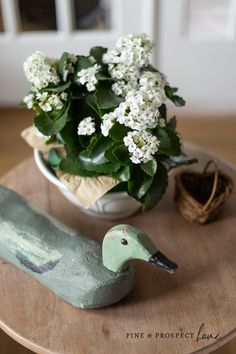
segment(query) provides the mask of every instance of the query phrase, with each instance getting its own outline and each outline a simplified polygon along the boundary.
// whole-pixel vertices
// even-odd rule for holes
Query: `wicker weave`
[[[187,221],[192,222],[196,222],[203,224],[213,220],[218,214],[224,202],[228,199],[232,192],[233,187],[233,183],[231,178],[218,169],[217,164],[211,160],[206,165],[202,173],[198,173],[194,171],[188,170],[182,171],[175,176],[175,200],[178,210]],[[209,165],[214,165],[214,171],[208,171]]]

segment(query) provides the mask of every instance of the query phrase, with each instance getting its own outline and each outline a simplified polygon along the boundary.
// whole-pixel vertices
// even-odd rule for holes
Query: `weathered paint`
[[[141,231],[130,225],[117,225],[108,231],[104,239],[102,247],[103,255],[103,262],[106,267],[111,270],[115,272],[120,272],[125,266],[129,260],[134,259],[139,259],[148,262],[154,253],[157,252],[157,248],[149,238]]]
[[[14,192],[0,185],[0,257],[8,261],[32,276],[68,302],[80,308],[96,308],[105,306],[115,303],[128,294],[132,287],[133,281],[133,268],[127,263],[132,259],[141,259],[149,262],[153,254],[159,254],[151,240],[141,231],[129,225],[118,225],[108,231],[103,240],[103,247],[94,241],[84,237],[31,204]],[[167,271],[171,261],[168,261],[163,268]],[[160,266],[160,262],[155,263]]]
[[[23,265],[27,268],[34,272],[41,274],[48,271],[53,269],[55,267],[59,260],[51,261],[50,259],[50,261],[39,266],[40,265],[37,265],[31,261],[30,260],[26,255],[21,253],[18,251],[16,251],[16,257],[20,262]]]
[[[132,289],[133,275],[133,270],[131,266],[119,273],[114,273],[103,266],[101,245],[90,239],[83,237],[75,231],[68,228],[63,224],[31,204],[14,192],[4,187],[0,187],[0,257],[8,261],[32,276],[65,300],[75,306],[83,308],[95,308],[109,305],[118,301],[126,295]]]
[[[21,229],[17,230],[14,225],[9,222],[4,221],[0,225],[1,242],[5,242],[12,251],[13,253],[17,253],[21,259],[27,258],[29,262],[33,264],[37,267],[40,267],[47,263],[51,262],[53,263],[58,262],[61,257],[61,253],[55,248],[49,247],[47,243],[40,239],[37,239],[32,235],[28,232]]]

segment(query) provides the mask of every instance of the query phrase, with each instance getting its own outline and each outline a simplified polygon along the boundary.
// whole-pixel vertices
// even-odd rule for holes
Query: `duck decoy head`
[[[151,240],[145,233],[138,229],[130,225],[117,225],[109,230],[106,234],[104,238],[102,247],[103,261],[104,266],[110,270],[114,272],[120,272],[125,266],[129,260],[134,259],[138,259],[146,261],[154,264],[168,272],[173,273],[176,268],[177,268],[177,264],[168,259],[166,256],[159,251]]]

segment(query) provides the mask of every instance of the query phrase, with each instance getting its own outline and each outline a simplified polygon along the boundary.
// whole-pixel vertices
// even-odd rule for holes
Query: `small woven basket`
[[[228,199],[232,192],[233,186],[232,179],[221,171],[219,171],[216,163],[211,160],[206,165],[202,173],[199,173],[189,170],[182,171],[175,176],[175,200],[178,210],[187,221],[192,222],[196,222],[203,224],[213,220],[218,214],[223,203]],[[214,171],[208,171],[210,165],[214,166]]]

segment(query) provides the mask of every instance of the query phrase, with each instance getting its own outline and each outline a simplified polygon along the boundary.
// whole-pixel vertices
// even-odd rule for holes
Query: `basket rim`
[[[197,208],[202,211],[203,211],[204,205],[197,201],[188,191],[185,187],[183,183],[181,178],[183,174],[185,174],[189,173],[189,174],[201,176],[201,172],[196,171],[188,169],[186,169],[176,173],[174,177],[175,179],[176,186],[180,188],[182,196],[195,208]],[[225,190],[222,194],[222,195],[216,198],[215,197],[209,206],[206,211],[208,212],[212,209],[214,209],[219,205],[221,204],[223,198],[226,196],[226,200],[229,197],[232,192],[233,188],[233,182],[232,178],[220,170],[218,170],[218,172],[219,176],[224,177],[227,181],[227,185]],[[205,173],[206,176],[212,175],[214,172],[210,171]],[[227,194],[226,189],[228,189],[228,193]]]

